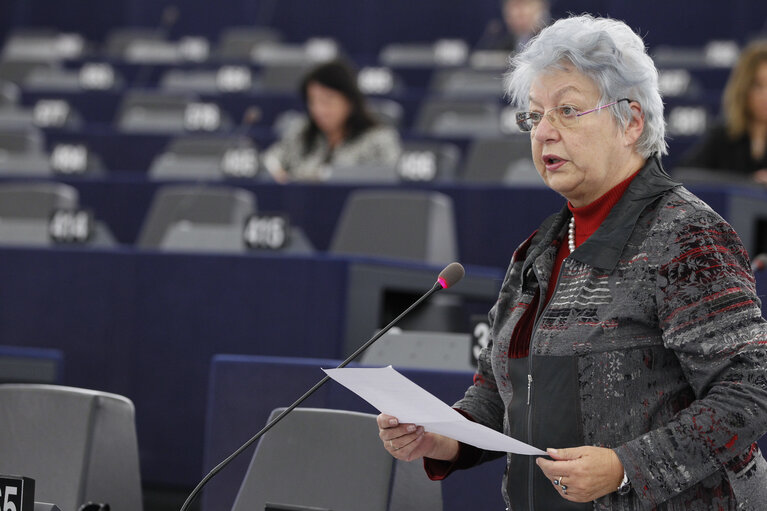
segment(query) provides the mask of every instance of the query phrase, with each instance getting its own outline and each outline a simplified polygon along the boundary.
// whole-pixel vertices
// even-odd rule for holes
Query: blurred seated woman
[[[730,171],[741,177],[749,177],[758,183],[767,184],[767,39],[752,43],[744,49],[731,74],[724,92],[722,108],[724,115],[724,121],[714,126],[706,135],[701,142],[694,147],[683,160],[680,166]]]
[[[320,181],[329,178],[332,167],[339,166],[370,165],[395,166],[401,151],[400,138],[396,129],[380,124],[366,109],[363,95],[357,86],[355,75],[347,65],[338,61],[331,61],[315,68],[302,80],[300,91],[308,112],[307,119],[269,148],[264,155],[264,164],[276,181],[283,183],[293,180]]]

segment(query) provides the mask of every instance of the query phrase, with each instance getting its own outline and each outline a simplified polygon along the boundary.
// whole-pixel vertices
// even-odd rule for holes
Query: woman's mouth
[[[567,160],[562,159],[555,155],[544,155],[542,158],[544,165],[548,171],[553,171],[558,169],[565,164]]]

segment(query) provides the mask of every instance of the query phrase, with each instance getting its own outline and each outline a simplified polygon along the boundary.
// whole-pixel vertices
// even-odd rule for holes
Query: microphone
[[[763,270],[767,267],[767,253],[761,253],[754,258],[751,263],[751,269],[753,273]]]
[[[459,262],[452,262],[442,270],[432,288],[423,295],[398,316],[360,347],[336,368],[342,368],[346,366],[400,321],[408,313],[436,292],[453,286],[465,276],[465,270]],[[272,428],[289,413],[315,392],[331,378],[327,375],[265,426],[262,430],[257,433],[209,472],[192,491],[183,504],[179,511],[186,511],[197,495],[207,483],[211,479],[235,458]]]

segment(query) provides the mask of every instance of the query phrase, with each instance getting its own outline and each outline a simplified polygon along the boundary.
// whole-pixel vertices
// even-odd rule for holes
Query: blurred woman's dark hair
[[[339,60],[334,60],[319,65],[310,71],[301,81],[300,90],[304,104],[308,107],[308,87],[311,82],[334,90],[342,94],[350,103],[351,107],[349,116],[346,121],[344,133],[344,140],[352,140],[378,123],[374,117],[370,114],[365,105],[365,99],[357,84],[356,74],[349,65]],[[314,120],[309,114],[308,124],[303,134],[303,149],[305,154],[309,152],[321,131]]]

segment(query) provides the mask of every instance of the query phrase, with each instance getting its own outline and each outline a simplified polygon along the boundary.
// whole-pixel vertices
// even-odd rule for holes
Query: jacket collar
[[[680,184],[672,180],[662,167],[657,155],[649,158],[638,174],[632,181],[623,196],[614,206],[597,231],[573,252],[570,257],[588,265],[610,271],[615,268],[625,245],[633,231],[639,217],[646,207],[662,194]],[[532,248],[524,266],[531,264],[556,238],[561,238],[571,215],[566,203],[561,210],[544,221],[532,240]]]
[[[637,176],[633,179],[625,193],[612,209],[604,221],[594,234],[585,242],[576,249],[570,257],[583,263],[610,271],[616,267],[622,252],[641,214],[645,208],[661,195],[680,184],[672,180],[662,167],[659,159],[656,155],[649,158]],[[558,215],[563,219],[569,219],[570,214],[565,205]]]

